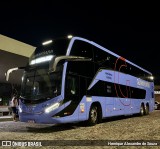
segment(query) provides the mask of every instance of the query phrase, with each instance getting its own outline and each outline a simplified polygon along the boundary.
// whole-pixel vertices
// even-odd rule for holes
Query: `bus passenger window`
[[[75,78],[72,78],[70,82],[70,88],[71,86],[70,91],[72,95],[76,94],[76,90],[75,85],[76,85],[75,82]]]
[[[72,101],[77,95],[78,97],[79,92],[78,91],[78,78],[76,77],[71,76],[67,76],[66,85],[65,91],[66,95],[66,96],[69,100],[69,97]]]
[[[111,86],[107,85],[107,93],[111,93]]]
[[[93,58],[93,56],[92,47],[89,43],[78,40],[76,40],[73,45],[70,55],[80,56],[84,57]]]

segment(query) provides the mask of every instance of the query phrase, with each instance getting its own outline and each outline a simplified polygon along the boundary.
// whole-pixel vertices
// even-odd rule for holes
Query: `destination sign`
[[[33,54],[31,57],[31,59],[33,59],[44,56],[49,55],[53,55],[53,50],[48,50],[46,51],[42,51],[39,53]]]

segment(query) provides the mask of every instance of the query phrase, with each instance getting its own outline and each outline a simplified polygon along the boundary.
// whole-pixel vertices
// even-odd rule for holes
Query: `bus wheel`
[[[148,115],[149,113],[149,106],[147,105],[146,104],[145,115]]]
[[[92,105],[90,109],[88,123],[88,125],[92,126],[96,124],[97,124],[98,120],[98,115],[97,106],[93,105]]]
[[[139,112],[140,116],[143,116],[145,113],[145,109],[143,104],[142,103],[140,110],[140,114]]]

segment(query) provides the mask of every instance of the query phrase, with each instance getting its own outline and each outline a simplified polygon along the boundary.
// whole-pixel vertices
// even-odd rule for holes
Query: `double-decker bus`
[[[24,72],[22,79],[22,87],[19,102],[19,117],[22,122],[44,123],[51,124],[78,122],[83,121],[87,121],[89,125],[95,125],[103,119],[108,117],[124,115],[131,115],[133,114],[146,115],[154,110],[154,83],[152,74],[148,71],[126,59],[103,47],[92,41],[79,37],[73,37],[71,38],[59,39],[43,43],[43,45],[37,48],[30,58],[27,66],[23,68]],[[9,73],[19,68],[9,69],[7,73],[7,78],[9,77]]]

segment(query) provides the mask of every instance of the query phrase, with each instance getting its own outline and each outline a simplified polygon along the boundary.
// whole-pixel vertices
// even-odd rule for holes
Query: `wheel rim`
[[[141,115],[145,114],[144,113],[144,109],[142,105],[141,107]]]
[[[94,124],[97,120],[97,108],[93,108],[91,111],[91,119]]]

